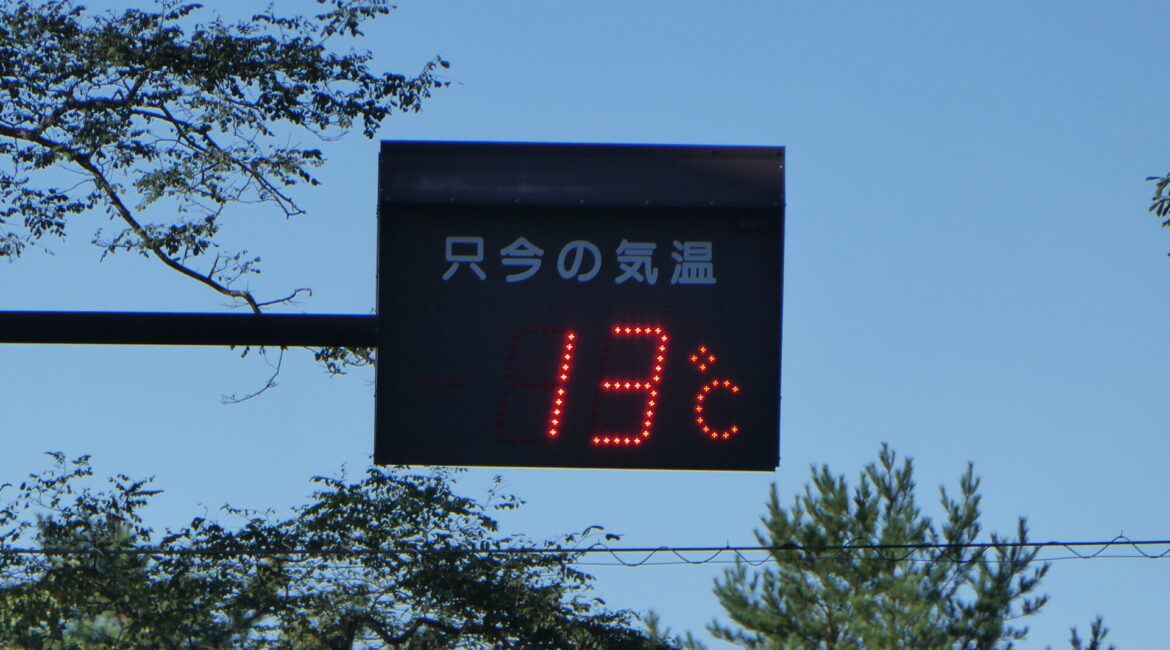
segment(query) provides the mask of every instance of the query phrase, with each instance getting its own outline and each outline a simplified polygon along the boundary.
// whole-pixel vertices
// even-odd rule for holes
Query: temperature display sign
[[[782,148],[384,142],[379,185],[379,329],[375,461],[380,464],[751,470],[772,471],[779,458],[780,344],[783,234],[783,152]]]

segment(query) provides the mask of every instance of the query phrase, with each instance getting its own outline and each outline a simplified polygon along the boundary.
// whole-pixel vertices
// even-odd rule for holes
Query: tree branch
[[[304,289],[296,289],[281,299],[260,301],[238,281],[257,261],[228,255],[209,264],[200,256],[217,243],[218,217],[229,204],[272,203],[288,217],[302,212],[288,189],[301,183],[317,184],[311,172],[324,161],[319,150],[279,141],[287,129],[320,137],[360,125],[366,138],[391,114],[416,111],[433,89],[448,85],[431,74],[448,63],[436,58],[414,76],[372,71],[370,52],[333,52],[322,44],[333,34],[361,35],[359,25],[390,10],[386,0],[330,0],[331,11],[314,17],[280,17],[273,10],[233,24],[216,17],[211,23],[194,22],[197,3],[158,2],[159,10],[129,9],[120,13],[90,14],[75,0],[48,3],[13,2],[12,11],[0,12],[0,40],[6,49],[0,69],[0,157],[13,165],[0,175],[0,215],[24,219],[26,232],[0,232],[0,255],[10,256],[47,234],[63,236],[70,219],[100,206],[126,226],[112,242],[93,241],[110,253],[132,249],[223,295],[246,304],[253,314],[295,299]],[[84,190],[64,190],[34,184],[36,175],[61,168],[86,177]],[[178,203],[177,212],[196,211],[204,221],[176,217],[154,224],[149,207],[158,201]],[[326,355],[330,372],[371,356],[365,351],[330,350]]]
[[[392,646],[397,647],[411,639],[424,626],[438,630],[447,634],[461,634],[469,631],[466,626],[462,628],[453,626],[428,617],[418,617],[408,624],[403,632],[398,635],[392,635],[377,621],[367,613],[361,615],[362,622],[368,627],[384,642]]]
[[[255,314],[262,314],[261,308],[250,291],[232,289],[197,271],[179,262],[163,252],[157,242],[152,239],[132,214],[110,182],[102,172],[89,158],[68,150],[74,162],[93,176],[98,187],[103,193],[120,218],[129,225],[134,232],[157,259],[170,268],[207,286],[224,295],[245,301]]]
[[[273,371],[263,386],[259,389],[242,397],[238,397],[234,394],[230,395],[222,395],[221,400],[223,404],[233,405],[244,402],[256,397],[277,385],[276,378],[280,375],[284,354],[287,348],[281,347],[276,365],[272,366]],[[263,348],[261,348],[261,354],[263,354]]]

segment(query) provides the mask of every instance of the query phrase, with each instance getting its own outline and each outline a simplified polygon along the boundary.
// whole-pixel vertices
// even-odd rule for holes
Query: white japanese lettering
[[[676,239],[673,243],[675,251],[670,255],[676,263],[670,284],[697,285],[708,285],[717,283],[713,270],[712,242],[708,241],[694,241],[680,242]]]
[[[594,278],[598,273],[601,267],[601,253],[597,246],[590,242],[583,240],[574,240],[565,245],[561,250],[558,259],[558,272],[562,278],[567,279],[575,277],[580,282],[586,282]],[[593,256],[593,264],[589,271],[580,273],[583,258],[586,252]]]
[[[632,280],[652,285],[656,283],[658,271],[652,264],[652,255],[658,244],[651,242],[630,242],[623,238],[617,249],[617,259],[621,272],[615,280],[615,284],[620,284],[628,280]]]
[[[527,267],[522,271],[506,275],[506,282],[511,283],[526,280],[535,274],[540,268],[544,251],[530,242],[526,238],[521,236],[507,246],[500,250],[503,265],[508,266]]]
[[[445,260],[451,264],[441,278],[447,282],[456,272],[462,263],[467,263],[470,269],[481,281],[486,279],[486,274],[479,265],[483,260],[484,242],[482,237],[464,236],[448,236],[446,240],[445,251],[446,256]]]

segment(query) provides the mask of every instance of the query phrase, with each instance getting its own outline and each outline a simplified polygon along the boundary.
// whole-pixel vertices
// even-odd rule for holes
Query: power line
[[[1072,560],[1136,558],[1159,559],[1170,556],[1170,540],[1133,540],[1120,535],[1108,541],[989,542],[956,544],[938,543],[908,544],[878,544],[856,543],[820,546],[789,544],[776,546],[671,547],[619,548],[590,548],[589,553],[610,553],[614,562],[577,562],[589,566],[646,566],[727,564],[744,563],[757,567],[770,561],[787,562],[798,560],[849,560],[945,563],[999,562],[999,557],[983,555],[988,550],[1063,548],[1071,555],[1034,559],[1040,562]],[[940,553],[929,557],[915,556],[924,551],[961,551],[976,550],[974,555],[949,558]],[[1106,551],[1116,547],[1131,547],[1131,553],[1105,555]],[[628,561],[620,555],[634,553],[645,555],[640,560]],[[773,555],[784,552],[801,553],[803,557],[788,557]],[[1159,552],[1148,552],[1144,547],[1165,547]],[[661,561],[654,560],[661,555],[670,555],[674,558]],[[1077,549],[1096,547],[1093,552],[1086,553]],[[686,557],[688,553],[706,555],[700,558]],[[858,557],[857,552],[871,552],[868,556]]]
[[[1121,535],[1110,540],[1092,541],[999,542],[896,544],[849,543],[842,545],[805,545],[791,544],[768,546],[611,547],[601,543],[581,548],[547,547],[523,547],[480,549],[398,547],[370,549],[355,548],[289,549],[257,548],[250,549],[178,548],[155,547],[104,548],[0,548],[0,557],[30,555],[53,556],[107,556],[116,555],[147,556],[255,557],[351,557],[397,555],[408,557],[431,555],[520,555],[559,554],[580,556],[576,564],[596,566],[626,566],[691,565],[745,563],[756,566],[772,561],[817,560],[844,560],[972,563],[977,562],[997,562],[998,558],[985,556],[986,551],[1056,548],[1066,549],[1071,555],[1036,559],[1040,561],[1135,558],[1160,559],[1170,556],[1170,539],[1134,540]],[[942,552],[921,558],[924,551],[976,551],[970,556],[947,557]],[[613,562],[586,561],[585,557],[609,554]],[[1132,548],[1128,553],[1105,555],[1106,551],[1119,547]],[[645,556],[632,562],[623,557],[634,554]],[[1152,552],[1143,547],[1162,547],[1161,552]],[[800,553],[801,557],[784,557],[782,553]],[[672,559],[656,561],[661,555],[670,555]],[[1094,548],[1093,552],[1081,552],[1087,548]],[[858,553],[869,553],[859,558]]]
[[[1042,562],[1100,559],[1163,559],[1170,555],[1170,540],[1131,540],[1123,535],[1107,541],[1065,541],[941,544],[851,544],[835,546],[806,546],[796,545],[731,547],[677,547],[602,549],[590,552],[607,552],[613,556],[613,562],[578,561],[583,566],[652,566],[730,564],[743,563],[753,566],[760,566],[772,561],[789,562],[797,560],[832,561],[885,561],[931,563],[966,563],[981,562],[994,563],[1008,560],[982,554],[988,550],[1064,548],[1069,555],[1047,557],[1037,556],[1033,561]],[[972,556],[949,558],[942,554],[926,557],[919,555],[920,551],[948,551],[974,550],[978,553]],[[803,557],[777,557],[772,554],[786,551],[804,553]],[[630,562],[618,554],[641,553],[645,557]],[[1117,547],[1128,547],[1132,549],[1129,553],[1105,554],[1108,550]],[[704,558],[687,557],[686,553],[704,553]],[[1165,547],[1159,552],[1152,552],[1142,547]],[[1094,551],[1087,553],[1077,549],[1094,547]],[[867,552],[873,555],[859,557],[855,552]],[[673,556],[665,560],[655,560],[662,555]]]

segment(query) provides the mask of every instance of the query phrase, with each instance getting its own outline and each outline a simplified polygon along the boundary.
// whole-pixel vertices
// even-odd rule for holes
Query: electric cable
[[[989,550],[1000,554],[1013,550],[1040,551],[1047,548],[1063,548],[1069,555],[1044,558],[1037,556],[1032,561],[1108,559],[1161,559],[1170,556],[1170,539],[1133,540],[1121,534],[1110,540],[1081,541],[929,543],[913,544],[877,544],[854,542],[841,545],[705,546],[612,547],[600,542],[586,547],[515,547],[480,549],[399,547],[387,548],[307,548],[285,549],[263,548],[172,548],[152,546],[121,548],[24,548],[0,547],[0,557],[20,555],[67,556],[103,555],[237,557],[349,557],[395,555],[402,556],[560,554],[578,556],[574,563],[593,566],[626,566],[695,565],[745,563],[756,567],[768,562],[863,560],[904,562],[963,563],[1011,561],[1012,559],[986,555]],[[610,562],[589,561],[584,558],[599,555],[610,555]],[[1106,551],[1120,547],[1131,549],[1126,553],[1106,555]],[[623,557],[634,554],[643,557],[631,561]],[[654,560],[664,554],[672,557],[666,560]],[[1162,547],[1161,552],[1154,552],[1147,547]],[[951,558],[945,552],[961,552]],[[923,558],[924,552],[935,552]]]

